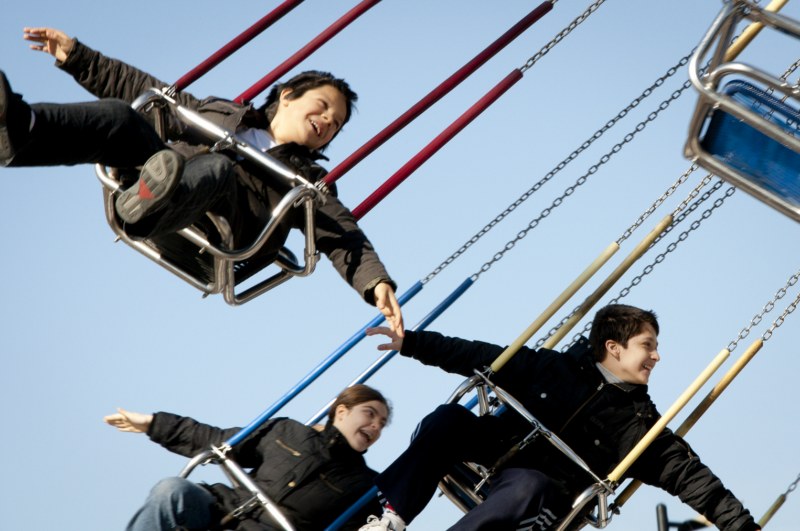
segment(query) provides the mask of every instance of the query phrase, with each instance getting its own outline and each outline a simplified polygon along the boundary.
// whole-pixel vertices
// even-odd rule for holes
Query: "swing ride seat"
[[[116,214],[114,203],[121,184],[114,171],[100,165],[96,165],[96,173],[103,186],[106,219],[117,238],[201,291],[206,295],[221,293],[228,304],[237,305],[247,302],[295,276],[307,276],[313,272],[319,255],[315,243],[315,212],[317,207],[325,202],[325,192],[290,169],[278,160],[237,138],[235,134],[220,127],[194,112],[179,105],[167,94],[168,90],[150,89],[131,104],[135,109],[156,110],[157,127],[163,130],[158,113],[172,112],[194,131],[200,133],[213,145],[212,150],[230,150],[263,169],[263,175],[274,182],[290,186],[289,191],[273,209],[270,218],[253,242],[238,249],[234,248],[233,236],[228,222],[224,217],[210,213],[202,222],[165,236],[141,239],[127,234],[123,224]],[[295,254],[285,247],[281,248],[276,258],[271,260],[258,254],[284,218],[296,209],[302,209],[305,235],[304,263],[300,263]],[[280,271],[245,288],[240,286],[273,263]]]
[[[553,523],[550,529],[561,531],[580,529],[587,524],[597,528],[605,528],[612,518],[608,503],[608,496],[614,492],[613,486],[593,472],[578,454],[539,421],[518,401],[511,395],[493,383],[487,375],[488,370],[480,371],[476,369],[474,375],[463,382],[448,399],[447,403],[457,403],[468,393],[474,390],[477,394],[480,415],[489,414],[498,414],[502,408],[519,415],[531,426],[531,431],[520,440],[506,455],[518,452],[537,438],[543,437],[574,464],[592,477],[594,482],[581,493],[573,503],[571,511],[563,518]],[[439,482],[439,489],[447,498],[463,511],[467,512],[485,500],[487,487],[495,471],[475,463],[466,462],[458,464]],[[497,464],[505,460],[503,455]],[[494,393],[491,398],[489,392]]]
[[[698,47],[690,62],[690,79],[700,95],[690,126],[684,153],[689,159],[793,219],[800,222],[800,112],[797,105],[800,92],[781,79],[749,65],[726,60],[735,27],[745,17],[800,39],[800,24],[789,18],[768,12],[743,0],[737,0],[726,5]],[[707,70],[701,68],[715,41],[717,43]],[[731,75],[736,76],[732,81],[726,78]],[[784,98],[776,98],[774,94],[781,94]]]

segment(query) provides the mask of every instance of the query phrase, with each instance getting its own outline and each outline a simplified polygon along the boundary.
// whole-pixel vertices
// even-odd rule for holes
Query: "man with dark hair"
[[[646,390],[649,378],[659,359],[657,335],[659,329],[655,313],[626,305],[608,305],[595,314],[589,341],[582,337],[566,353],[522,347],[491,380],[513,396],[545,426],[568,444],[600,478],[612,471],[660,417]],[[371,516],[361,531],[401,531],[425,508],[441,478],[450,472],[454,464],[466,461],[492,467],[531,427],[513,412],[478,417],[459,404],[445,404],[423,419],[408,449],[375,479],[384,500],[384,512],[381,517]],[[575,497],[594,482],[591,477],[541,437],[504,462],[490,482],[487,499],[470,511],[450,529],[459,530],[547,529],[566,515]],[[665,428],[626,474],[675,495],[725,531],[751,531],[759,528],[747,510],[697,456],[683,439]],[[469,376],[491,364],[505,349],[498,345],[443,336],[434,332],[408,332],[402,339],[385,327],[368,330],[368,335],[385,334],[392,342],[378,346],[382,350],[398,350],[402,354],[453,373]]]

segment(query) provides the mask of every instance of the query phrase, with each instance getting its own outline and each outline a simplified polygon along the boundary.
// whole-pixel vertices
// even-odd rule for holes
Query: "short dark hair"
[[[383,403],[387,409],[387,425],[391,416],[391,406],[386,398],[377,390],[369,386],[362,384],[356,384],[345,389],[339,394],[334,402],[330,407],[328,411],[328,425],[333,423],[338,405],[343,405],[349,409],[366,402],[375,401]]]
[[[659,327],[654,311],[645,310],[632,306],[620,304],[611,304],[600,309],[595,315],[590,332],[589,339],[595,358],[599,362],[604,359],[606,351],[605,344],[607,340],[614,340],[626,348],[629,338],[641,333],[645,324],[650,324],[658,335]]]
[[[285,82],[276,84],[270,89],[265,102],[258,110],[264,113],[268,122],[272,121],[277,111],[280,95],[286,89],[292,90],[286,97],[290,99],[295,99],[300,97],[309,90],[323,86],[329,85],[337,89],[345,97],[346,105],[346,114],[342,126],[349,121],[358,99],[357,93],[353,91],[344,79],[335,77],[331,73],[317,70],[309,70],[296,75]]]

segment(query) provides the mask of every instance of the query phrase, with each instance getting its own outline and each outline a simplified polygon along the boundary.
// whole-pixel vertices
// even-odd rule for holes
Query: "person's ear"
[[[288,96],[292,91],[293,93],[293,89],[289,88],[285,88],[280,92],[279,99],[280,103],[284,104],[284,105],[288,104],[289,99]]]
[[[617,360],[621,359],[620,358],[620,347],[619,343],[613,340],[609,339],[604,344],[607,353],[613,357]]]
[[[339,420],[343,418],[346,414],[348,411],[348,407],[343,404],[338,404],[335,410],[334,418],[335,420]]]

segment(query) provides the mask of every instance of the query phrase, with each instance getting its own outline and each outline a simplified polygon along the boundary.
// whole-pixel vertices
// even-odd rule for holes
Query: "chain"
[[[762,335],[762,340],[765,341],[769,340],[772,336],[775,330],[781,326],[784,322],[786,317],[793,312],[794,312],[798,304],[800,304],[800,292],[795,299],[784,311],[775,321],[766,332]]]
[[[789,485],[787,489],[784,493],[784,496],[786,496],[796,489],[798,484],[799,482],[800,484],[800,474],[798,474],[797,478]]]
[[[737,338],[728,345],[728,349],[731,353],[740,341],[747,337],[752,329],[760,323],[765,315],[773,310],[777,301],[781,300],[786,294],[788,288],[795,285],[800,277],[800,270],[788,279],[787,283],[776,292],[772,299],[765,304],[761,311],[754,316],[749,323],[739,334]],[[772,332],[777,327],[773,322],[773,326],[767,333],[771,336]],[[789,314],[784,313],[784,317]],[[781,318],[781,323],[784,321]]]
[[[640,284],[643,278],[651,273],[657,265],[663,262],[668,254],[674,251],[680,243],[685,241],[691,233],[697,230],[704,220],[708,219],[713,213],[717,209],[723,205],[726,199],[735,193],[736,187],[730,186],[725,192],[723,196],[715,200],[711,207],[705,210],[697,220],[693,221],[689,228],[680,234],[677,239],[669,244],[664,252],[658,255],[653,262],[645,267],[640,274],[633,278],[630,284],[621,290],[617,297],[611,300],[608,304],[612,304],[616,303],[621,299],[627,296],[634,287]],[[685,213],[687,215],[708,198],[723,184],[720,180],[717,185],[703,195],[690,210]],[[574,336],[572,342],[576,341],[580,336],[588,333],[591,328],[591,322],[586,324],[583,330]],[[670,230],[686,217],[684,215],[674,222]]]
[[[602,127],[596,131],[568,156],[560,162],[541,179],[468,240],[455,252],[446,259],[422,280],[423,285],[429,281],[459,257],[475,243],[536,192],[588,148],[605,133],[614,126],[645,99],[651,95],[655,89],[661,86],[681,68],[687,64],[691,54],[681,58],[677,64],[669,68],[665,74],[658,78],[636,98]]]
[[[585,11],[574,20],[539,51],[527,60],[524,66],[519,68],[520,72],[523,73],[537,62],[565,37],[570,33],[603,4],[605,0],[597,0]],[[556,2],[551,2],[554,6]]]

